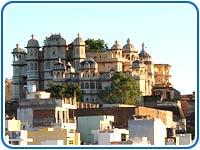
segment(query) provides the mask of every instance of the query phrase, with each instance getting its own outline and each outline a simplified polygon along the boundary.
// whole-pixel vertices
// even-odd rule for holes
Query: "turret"
[[[23,91],[25,84],[26,86],[26,71],[25,73],[26,67],[26,53],[23,49],[19,47],[19,44],[16,44],[16,48],[14,48],[12,52],[13,56],[13,65],[12,63],[13,69],[13,74],[12,81],[13,79],[12,86],[13,86],[12,91],[12,99],[19,100],[25,97],[24,90]]]
[[[78,37],[74,40],[73,45],[73,55],[72,53],[73,64],[76,71],[77,73],[79,66],[80,62],[81,62],[86,58],[85,51],[85,43],[83,39],[81,38],[79,34],[78,33]]]
[[[34,85],[35,85],[37,90],[39,90],[40,84],[39,82],[40,78],[40,69],[39,65],[40,67],[39,54],[39,47],[40,49],[38,41],[34,38],[34,35],[32,35],[30,40],[28,41],[27,45],[26,49],[27,47],[27,86]]]

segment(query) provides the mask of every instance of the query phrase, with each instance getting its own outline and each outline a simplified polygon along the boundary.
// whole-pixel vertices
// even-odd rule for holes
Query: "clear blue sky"
[[[128,37],[140,53],[142,41],[144,42],[147,48],[147,52],[152,56],[154,63],[162,63],[172,65],[171,72],[172,77],[171,81],[174,87],[183,94],[190,93],[196,90],[196,53],[197,49],[196,38],[197,33],[196,28],[196,10],[192,5],[188,4],[11,4],[6,7],[4,11],[4,18],[3,22],[4,28],[4,48],[4,78],[12,78],[12,60],[13,58],[11,53],[17,42],[22,49],[27,45],[27,41],[31,38],[31,34],[34,34],[41,47],[46,36],[49,37],[53,33],[58,33],[70,43],[77,37],[77,33],[80,33],[80,36],[86,40],[87,38],[104,39],[107,44],[111,47],[117,39],[122,46],[126,44]]]

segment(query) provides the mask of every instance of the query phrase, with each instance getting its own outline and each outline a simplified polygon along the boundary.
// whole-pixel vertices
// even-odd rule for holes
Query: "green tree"
[[[76,94],[77,100],[79,101],[83,101],[83,91],[81,90],[79,85],[76,85],[72,83],[66,83],[62,85],[62,88],[59,94],[60,94],[62,98],[73,98],[74,96],[74,91]]]
[[[107,51],[108,50],[108,46],[105,42],[104,40],[98,39],[99,40],[91,39],[87,39],[85,42],[86,46],[87,44],[86,50],[89,52],[98,52]]]
[[[58,84],[49,83],[48,88],[47,87],[46,91],[51,93],[51,97],[56,98],[74,98],[74,93],[76,93],[77,101],[83,101],[83,91],[81,90],[79,85],[76,85],[72,83],[65,83],[60,85]]]
[[[62,85],[51,83],[48,84],[48,89],[47,87],[46,91],[51,93],[51,97],[56,98],[61,98],[61,96],[59,92],[61,91],[62,87]]]
[[[121,73],[116,73],[111,79],[111,85],[107,87],[103,90],[100,92],[99,97],[104,101],[102,102],[107,103],[114,104],[112,103],[129,104],[131,105],[138,104],[138,100],[140,95],[139,85],[138,84],[135,80],[131,78],[126,76],[125,74]]]

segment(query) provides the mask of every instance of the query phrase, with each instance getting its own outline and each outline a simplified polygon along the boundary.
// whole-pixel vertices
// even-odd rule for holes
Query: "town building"
[[[7,144],[16,145],[28,145],[28,142],[32,142],[33,140],[30,138],[28,138],[28,131],[26,130],[22,130],[21,125],[21,121],[19,120],[14,119],[16,118],[9,118],[7,119],[6,117],[5,124],[5,141]]]
[[[5,140],[7,144],[14,145],[80,145],[80,133],[78,133],[75,129],[71,129],[68,125],[68,128],[63,129],[63,128],[56,126],[50,128],[50,127],[30,127],[25,129],[25,128],[21,122],[20,120],[15,120],[17,119],[14,118],[6,120],[5,127]]]
[[[128,120],[133,117],[136,116],[148,116],[152,118],[160,118],[165,125],[170,128],[176,126],[177,124],[173,117],[173,113],[170,111],[168,111],[156,109],[145,107],[129,105],[115,104],[106,104],[102,106],[104,107],[94,108],[89,109],[87,108],[80,108],[75,111],[75,115],[78,117],[97,116],[101,116],[105,115],[114,116],[114,122],[111,124],[116,128],[128,128]]]
[[[68,127],[72,127],[73,130],[76,130],[76,117],[74,116],[74,112],[77,107],[76,101],[76,97],[75,95],[73,99],[56,99],[50,98],[50,93],[42,91],[38,91],[36,92],[32,92],[28,94],[27,95],[27,99],[21,100],[17,109],[17,118],[20,119],[24,128],[45,126],[48,127],[54,126],[56,125],[64,128],[67,127],[70,129],[72,129]]]
[[[110,130],[110,128],[106,129],[101,129],[101,128],[97,130],[93,130],[92,132],[96,138],[95,140],[94,138],[94,143],[98,145],[111,145],[111,144],[113,145],[118,142],[124,142],[128,141],[129,137],[129,131],[126,129],[111,128]]]
[[[27,90],[31,86],[36,85],[36,91],[41,91],[45,90],[50,82],[60,83],[69,82],[69,81],[79,85],[84,92],[84,102],[101,103],[103,102],[98,98],[99,91],[110,85],[110,80],[115,72],[122,72],[134,79],[138,82],[142,96],[155,94],[155,95],[163,93],[164,97],[169,98],[178,94],[172,89],[172,85],[170,82],[170,65],[166,64],[154,64],[151,57],[147,51],[143,42],[140,53],[128,38],[126,45],[121,46],[117,40],[109,50],[102,52],[87,52],[85,41],[79,36],[71,43],[67,43],[65,39],[59,34],[53,34],[44,40],[44,45],[40,46],[38,42],[33,35],[31,39],[27,42],[25,49],[20,48],[18,44],[17,44],[12,53],[13,57],[13,73],[12,84],[13,86],[12,99],[19,100],[25,98]]]
[[[95,136],[96,135],[92,133],[92,130],[96,130],[100,129],[104,130],[108,129],[112,129],[112,122],[114,122],[114,116],[105,115],[97,116],[93,115],[95,116],[81,116],[77,117],[78,119],[78,131],[80,132],[81,136],[81,142],[84,144],[94,143],[97,142],[97,135]]]
[[[147,140],[149,140],[151,145],[165,145],[165,138],[167,137],[167,133],[166,126],[160,119],[153,119],[149,117],[143,118],[137,118],[136,117],[129,119],[128,122],[129,137],[131,138],[138,137],[147,137]]]
[[[181,95],[180,100],[181,106],[185,117],[187,117],[191,115],[193,113],[195,113],[195,92],[191,93],[193,94],[187,94]]]
[[[191,133],[186,133],[184,134],[176,134],[176,136],[180,138],[178,138],[179,142],[179,145],[188,145],[192,144],[192,140]]]
[[[57,128],[53,128],[45,127],[47,128],[32,129],[28,131],[28,137],[32,139],[33,139],[31,143],[28,143],[28,145],[80,145],[80,133],[76,132],[75,130],[67,131],[67,129]]]
[[[74,96],[74,99],[54,99],[50,98],[50,93],[43,91],[35,91],[34,86],[32,92],[27,93],[26,99],[19,101],[17,109],[17,118],[20,120],[15,121],[11,120],[13,123],[8,124],[10,121],[9,119],[7,125],[6,131],[8,130],[6,138],[9,142],[11,144],[21,145],[25,143],[27,145],[49,145],[47,144],[54,145],[80,145],[80,134],[77,130],[77,123],[76,118],[74,115],[74,110],[77,109],[76,96]],[[12,135],[17,135],[18,143],[16,143],[16,139],[11,140],[14,136]],[[32,141],[26,141],[28,139],[32,139]],[[24,139],[22,141],[22,138],[26,138]],[[23,141],[27,142],[22,143]]]

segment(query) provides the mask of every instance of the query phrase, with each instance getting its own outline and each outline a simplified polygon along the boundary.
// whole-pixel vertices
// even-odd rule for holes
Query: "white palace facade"
[[[109,50],[102,52],[87,52],[85,41],[79,35],[72,43],[68,44],[64,38],[59,34],[53,34],[44,40],[44,45],[40,46],[38,42],[33,35],[31,39],[29,40],[25,49],[20,48],[18,43],[12,52],[13,58],[13,83],[12,99],[17,100],[25,98],[26,92],[26,88],[35,84],[37,92],[45,90],[50,82],[60,83],[71,82],[75,84],[79,84],[82,91],[84,91],[84,102],[101,103],[101,101],[98,97],[98,92],[106,87],[110,85],[112,75],[116,72],[122,72],[138,81],[141,93],[142,96],[155,95],[161,94],[165,97],[174,97],[177,91],[173,89],[169,79],[170,79],[170,64],[154,64],[151,57],[146,51],[144,43],[142,44],[141,51],[138,52],[135,46],[131,42],[129,38],[126,44],[122,47],[117,40]]]

